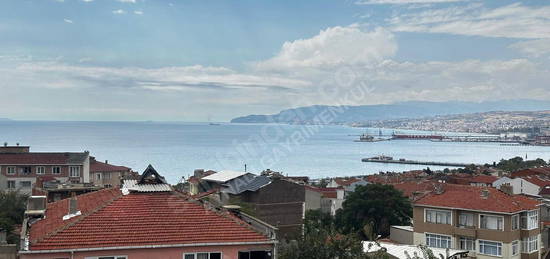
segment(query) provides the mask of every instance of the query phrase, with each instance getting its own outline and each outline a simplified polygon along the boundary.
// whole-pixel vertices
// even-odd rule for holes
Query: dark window
[[[16,182],[14,181],[7,181],[7,188],[10,189],[15,189],[16,187]]]
[[[208,259],[221,259],[221,253],[210,253],[210,258]]]
[[[52,168],[52,173],[55,174],[60,174],[61,172],[61,168],[57,166],[53,167]]]
[[[269,251],[251,251],[247,252],[239,252],[238,259],[271,259],[271,252]]]
[[[22,173],[25,174],[30,174],[32,171],[31,167],[22,167],[21,170]]]

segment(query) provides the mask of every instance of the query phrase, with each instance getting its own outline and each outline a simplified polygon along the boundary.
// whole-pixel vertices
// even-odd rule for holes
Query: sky
[[[0,118],[28,120],[143,120],[166,121],[227,121],[234,117],[251,114],[273,114],[283,109],[317,104],[342,105],[385,104],[408,101],[478,101],[512,99],[550,100],[550,2],[544,0],[534,1],[390,0],[217,1],[205,0],[1,0],[0,5]],[[357,89],[366,89],[359,95]]]

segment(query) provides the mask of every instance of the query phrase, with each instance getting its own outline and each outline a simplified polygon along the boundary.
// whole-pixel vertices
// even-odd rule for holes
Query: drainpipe
[[[71,254],[70,258],[73,259],[74,259],[74,250],[71,250],[70,253]]]

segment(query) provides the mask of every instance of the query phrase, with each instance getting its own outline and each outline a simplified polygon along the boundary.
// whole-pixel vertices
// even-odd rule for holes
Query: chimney
[[[483,189],[481,192],[481,196],[483,199],[487,199],[488,198],[490,193],[488,189]]]
[[[204,173],[204,169],[195,169],[194,172],[194,177],[199,178],[201,178]]]
[[[73,192],[71,193],[71,197],[69,201],[69,210],[68,215],[73,215],[77,214],[78,210],[78,206],[77,201],[76,194],[77,193]]]
[[[434,185],[434,193],[438,195],[441,194],[443,194],[445,190],[444,191],[444,187],[443,184],[438,184]]]
[[[500,190],[505,193],[509,195],[513,195],[513,186],[511,186],[508,182],[507,184],[503,184],[500,186]]]
[[[27,208],[25,212],[25,217],[41,218],[44,216],[46,208],[46,196],[30,196],[27,202]]]
[[[105,160],[105,164],[108,164],[108,160]]]

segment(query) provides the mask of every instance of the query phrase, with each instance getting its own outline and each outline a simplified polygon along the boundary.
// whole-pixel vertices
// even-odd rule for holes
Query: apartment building
[[[34,152],[30,152],[30,147],[26,146],[9,146],[5,143],[4,146],[0,146],[0,173],[6,177],[6,189],[17,190],[24,193],[30,193],[33,185],[35,184],[37,178],[43,176],[51,176],[62,182],[79,183],[86,183],[90,182],[89,173],[90,163],[89,152],[74,153],[66,152],[50,153]]]
[[[101,186],[107,188],[119,186],[122,184],[122,179],[132,173],[131,169],[127,167],[110,164],[106,159],[104,162],[97,161],[94,157],[90,157],[90,170],[91,180],[94,185]]]
[[[537,259],[541,257],[541,235],[539,210],[540,202],[522,195],[508,194],[491,187],[484,187],[446,184],[436,185],[435,190],[416,200],[413,205],[414,239],[414,245],[422,244],[435,248],[448,248],[469,251],[469,256],[480,259],[491,258]]]

